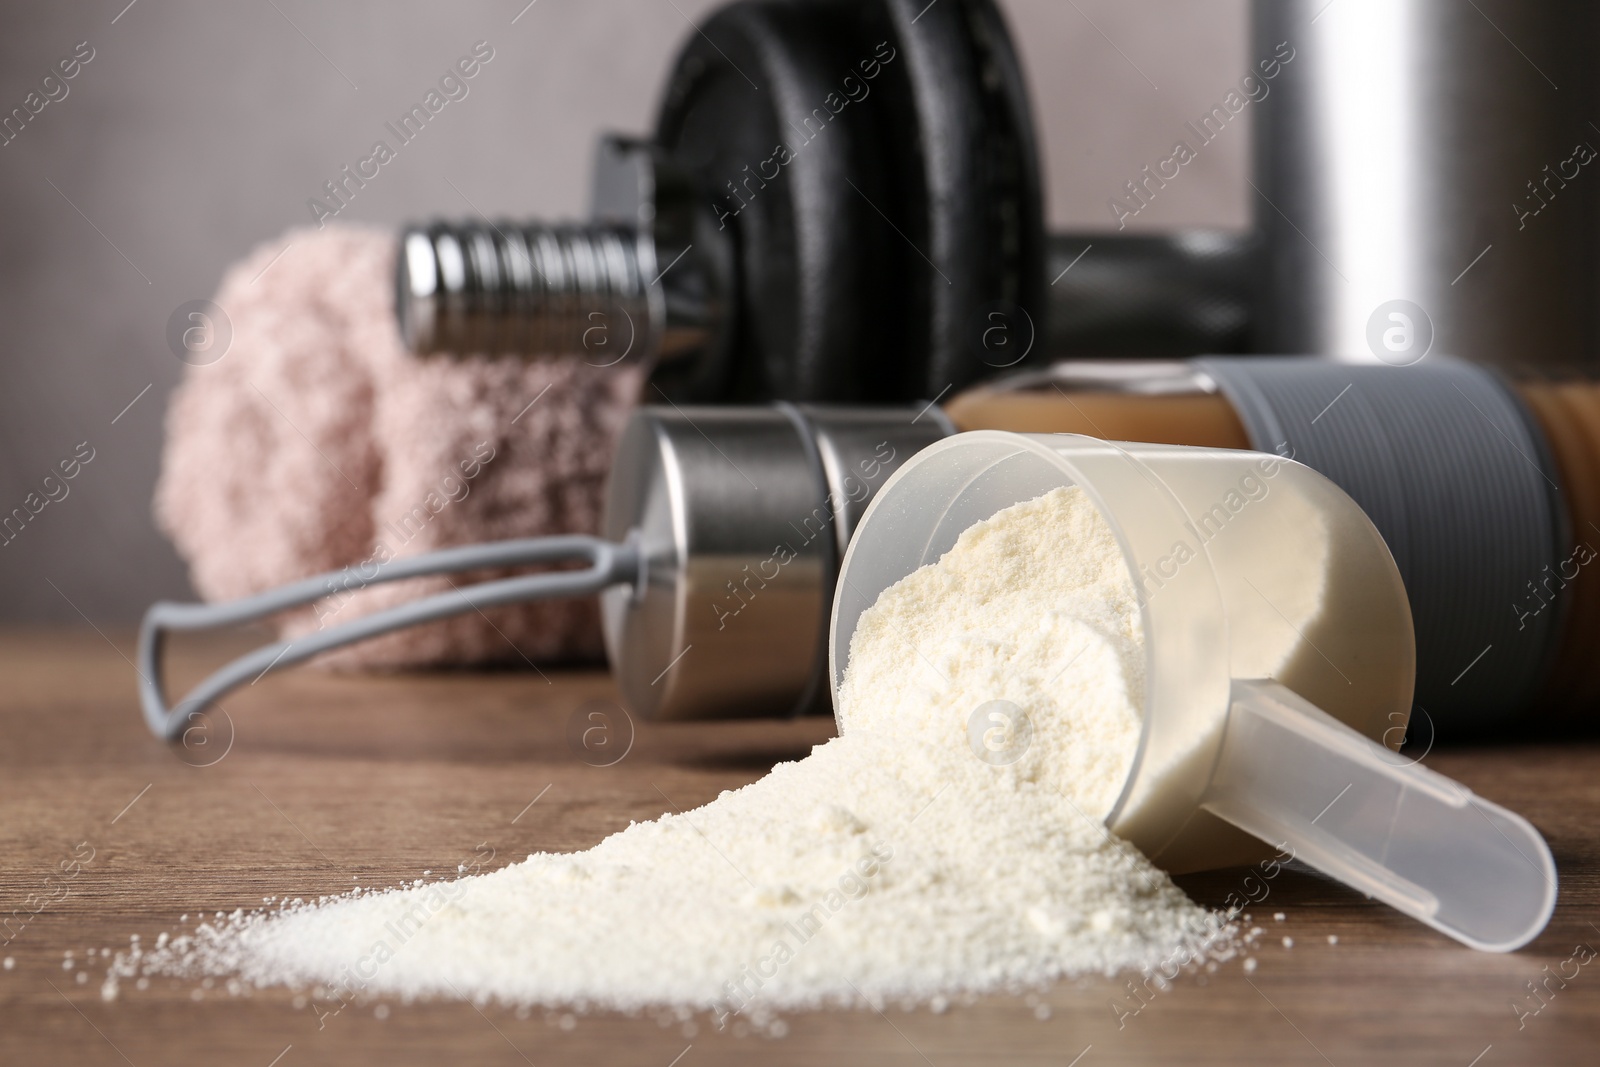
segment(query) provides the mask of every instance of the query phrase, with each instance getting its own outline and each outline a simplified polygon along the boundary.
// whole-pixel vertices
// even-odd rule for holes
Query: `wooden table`
[[[1041,998],[995,997],[944,1012],[831,1012],[789,1016],[787,1038],[740,1037],[653,1018],[550,1016],[454,1003],[364,1005],[325,1020],[279,989],[243,997],[163,979],[104,1003],[100,952],[175,927],[181,914],[258,906],[267,895],[311,896],[417,877],[493,848],[496,867],[538,850],[580,850],[634,821],[701,804],[829,736],[831,721],[638,726],[631,751],[613,767],[592,767],[568,741],[573,710],[613,692],[605,676],[593,670],[346,678],[303,670],[269,678],[231,699],[232,746],[219,734],[181,756],[147,736],[133,701],[130,634],[25,631],[0,636],[0,840],[0,916],[31,911],[30,892],[51,901],[0,949],[15,965],[0,972],[0,1064],[231,1064],[256,1067],[362,1063],[622,1064],[691,1067],[717,1063],[1030,1064],[1206,1063],[1495,1065],[1600,1062],[1600,963],[1581,963],[1600,949],[1596,890],[1600,747],[1588,743],[1432,753],[1427,763],[1531,818],[1549,838],[1562,874],[1560,905],[1547,933],[1512,956],[1474,953],[1347,890],[1293,867],[1274,880],[1253,918],[1267,929],[1248,975],[1237,960],[1211,975],[1187,976],[1140,1007],[1121,981],[1094,979],[1063,984]],[[1180,880],[1196,900],[1219,905],[1248,872],[1224,871]],[[185,686],[229,650],[217,645],[177,652],[177,680]],[[73,875],[50,875],[91,851]]]

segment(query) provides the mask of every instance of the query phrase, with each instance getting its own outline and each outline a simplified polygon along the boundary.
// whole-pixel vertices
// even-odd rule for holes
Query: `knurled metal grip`
[[[566,226],[504,221],[430,225],[408,229],[402,236],[396,306],[403,339],[411,350],[424,353],[530,352],[579,356],[600,366],[622,361],[633,351],[654,351],[661,326],[660,296],[651,292],[652,276],[658,271],[650,242],[634,228],[620,225]]]

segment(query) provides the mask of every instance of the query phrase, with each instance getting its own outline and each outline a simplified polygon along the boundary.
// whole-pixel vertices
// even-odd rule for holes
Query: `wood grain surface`
[[[0,978],[0,1064],[226,1064],[259,1067],[368,1063],[597,1064],[692,1067],[721,1063],[925,1065],[1004,1063],[1092,1067],[1105,1064],[1586,1064],[1600,1061],[1600,927],[1596,885],[1600,746],[1573,744],[1430,752],[1426,763],[1528,816],[1548,837],[1561,871],[1560,903],[1548,932],[1515,955],[1476,953],[1295,866],[1259,888],[1253,920],[1265,928],[1251,973],[1237,960],[1137,1000],[1124,978],[1069,981],[1037,997],[995,996],[937,1014],[898,1008],[794,1014],[782,1039],[714,1032],[705,1019],[560,1015],[457,1003],[365,1003],[324,1019],[280,989],[239,996],[166,979],[102,1000],[103,949],[178,928],[181,916],[259,906],[264,896],[312,896],[442,871],[493,848],[496,867],[538,850],[584,849],[632,821],[702,804],[830,736],[830,720],[636,726],[630,748],[619,718],[605,747],[586,749],[569,728],[575,712],[614,693],[605,675],[595,670],[353,677],[298,671],[270,677],[227,700],[228,715],[186,749],[163,746],[145,733],[134,698],[130,634],[28,631],[0,635],[0,913],[11,918]],[[1236,869],[1180,879],[1196,900],[1219,905],[1250,873]],[[232,648],[213,642],[176,651],[177,682],[187,685]]]

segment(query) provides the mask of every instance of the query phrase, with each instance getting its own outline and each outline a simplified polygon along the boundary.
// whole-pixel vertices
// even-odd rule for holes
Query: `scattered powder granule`
[[[286,985],[305,992],[320,1017],[361,999],[443,997],[580,1010],[672,1008],[712,1012],[720,1025],[741,1014],[774,1033],[776,1010],[832,1005],[903,1003],[941,1010],[981,992],[1036,989],[1061,976],[1186,966],[1233,955],[1236,927],[1193,902],[1135,849],[1106,832],[1102,821],[1122,786],[1137,741],[1144,655],[1133,587],[1110,531],[1081,491],[1071,488],[1014,506],[965,532],[946,556],[890,587],[861,618],[840,698],[841,736],[698,809],[632,825],[583,853],[541,853],[492,873],[350,893],[219,918],[146,949],[135,943],[111,963],[104,994],[115,997],[120,979],[142,975],[235,976],[249,986]],[[994,699],[1013,702],[1031,727],[1014,759],[998,764],[978,757],[968,735],[972,712]]]

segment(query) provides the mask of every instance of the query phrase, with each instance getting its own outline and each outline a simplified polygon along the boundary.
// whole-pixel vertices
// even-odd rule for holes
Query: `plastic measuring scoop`
[[[1079,486],[1109,522],[1138,590],[1147,656],[1142,735],[1125,784],[1105,823],[1173,873],[1253,862],[1273,846],[1475,948],[1506,952],[1526,944],[1546,926],[1556,899],[1556,869],[1545,841],[1525,819],[1395,752],[1404,737],[1411,706],[1415,647],[1405,590],[1388,549],[1361,509],[1326,478],[1290,460],[1254,452],[1109,442],[1072,435],[1035,435],[986,431],[957,435],[922,450],[891,476],[865,514],[843,561],[832,615],[830,670],[836,696],[858,619],[886,587],[947,552],[965,529],[1012,505],[1064,486]]]

